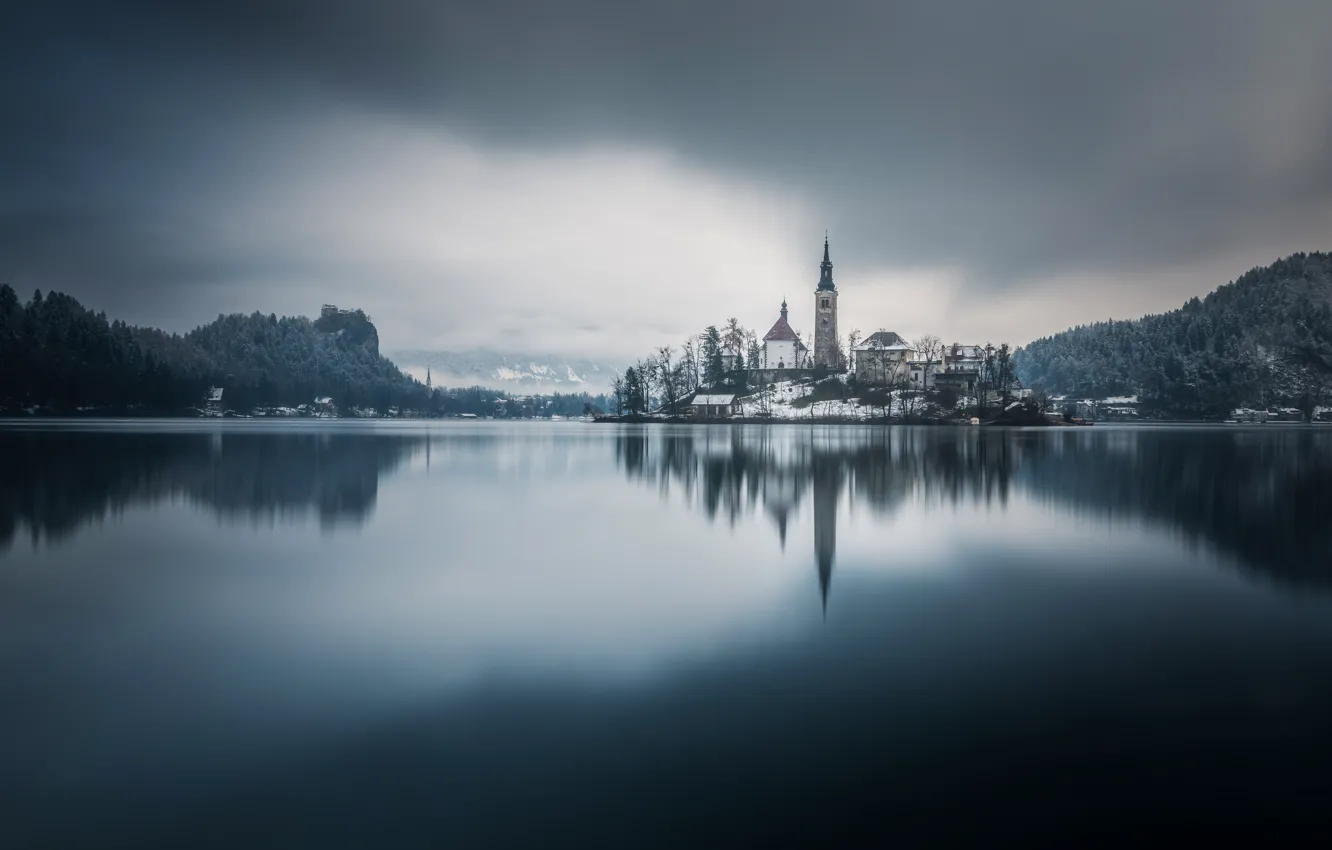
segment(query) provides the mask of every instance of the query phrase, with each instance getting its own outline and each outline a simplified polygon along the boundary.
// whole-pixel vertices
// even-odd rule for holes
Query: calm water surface
[[[1171,832],[1323,835],[1332,819],[1332,430],[1272,427],[1001,430],[826,427],[619,427],[569,423],[372,424],[0,424],[0,847],[750,847],[918,844],[969,838],[986,845]]]

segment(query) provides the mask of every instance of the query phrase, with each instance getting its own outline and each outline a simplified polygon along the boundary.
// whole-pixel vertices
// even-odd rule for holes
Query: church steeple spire
[[[821,274],[817,289],[825,291],[835,291],[836,289],[832,276],[832,271],[833,265],[830,259],[828,238],[825,232],[825,242],[823,258],[822,262],[820,266]]]

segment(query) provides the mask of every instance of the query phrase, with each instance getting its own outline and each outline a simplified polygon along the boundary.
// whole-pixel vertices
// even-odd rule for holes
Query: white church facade
[[[788,308],[784,299],[780,311],[780,317],[764,337],[761,350],[761,369],[799,369],[807,367],[808,350],[788,322]]]

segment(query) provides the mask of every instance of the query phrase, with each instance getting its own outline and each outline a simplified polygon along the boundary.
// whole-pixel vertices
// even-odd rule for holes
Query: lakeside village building
[[[860,386],[885,386],[899,383],[905,378],[914,389],[953,389],[964,395],[973,392],[978,383],[983,355],[983,346],[955,344],[944,346],[941,358],[929,362],[919,359],[919,352],[898,333],[878,330],[852,348],[844,366],[841,361],[838,340],[838,291],[833,278],[829,244],[826,237],[819,280],[814,291],[814,325],[812,353],[789,323],[788,304],[782,300],[778,319],[763,337],[758,365],[750,364],[751,382],[763,384],[794,380],[822,373],[850,371]],[[728,397],[713,394],[699,397],[689,407],[693,415],[703,417],[729,416],[737,407],[734,394]],[[723,352],[723,364],[728,370],[737,359],[738,351]]]

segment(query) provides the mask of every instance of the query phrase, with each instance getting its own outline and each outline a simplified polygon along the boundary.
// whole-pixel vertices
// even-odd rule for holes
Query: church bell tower
[[[833,264],[830,262],[828,241],[826,235],[820,279],[815,292],[815,324],[813,354],[814,366],[819,368],[838,369],[838,359],[837,292],[832,275]]]

